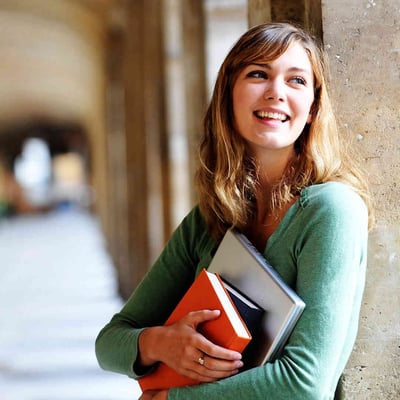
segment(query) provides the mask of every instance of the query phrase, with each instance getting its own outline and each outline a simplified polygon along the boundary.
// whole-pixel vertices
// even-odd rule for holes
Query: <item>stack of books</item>
[[[299,297],[280,277],[275,270],[243,234],[235,229],[230,229],[226,233],[217,250],[208,269],[201,272],[168,319],[165,325],[170,325],[176,322],[192,311],[207,309],[222,311],[218,318],[201,324],[198,330],[213,343],[242,353],[244,365],[243,369],[248,369],[274,360],[280,353],[305,307],[305,303]],[[139,379],[139,384],[142,390],[163,389],[198,384],[199,382],[181,375],[161,362],[152,373]]]

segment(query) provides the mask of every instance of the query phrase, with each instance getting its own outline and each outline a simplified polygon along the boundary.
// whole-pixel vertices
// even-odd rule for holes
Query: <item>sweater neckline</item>
[[[263,254],[266,255],[269,249],[279,237],[283,231],[285,231],[290,224],[292,220],[297,213],[298,210],[305,207],[307,203],[309,186],[305,188],[301,189],[300,194],[298,198],[289,208],[283,217],[276,229],[271,235],[268,240],[264,248]]]

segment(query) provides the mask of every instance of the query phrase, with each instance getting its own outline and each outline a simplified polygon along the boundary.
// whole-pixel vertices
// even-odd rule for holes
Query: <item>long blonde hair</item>
[[[289,163],[281,180],[274,189],[270,206],[272,210],[280,208],[298,194],[300,190],[313,184],[335,181],[341,181],[350,185],[364,200],[370,209],[370,197],[365,179],[348,154],[349,146],[342,145],[328,93],[327,72],[327,59],[321,45],[305,31],[288,23],[267,23],[254,27],[243,34],[228,54],[219,71],[212,98],[204,119],[204,131],[200,146],[200,164],[197,174],[199,205],[212,235],[219,240],[227,229],[232,226],[244,229],[256,213],[255,195],[258,182],[256,162],[247,154],[245,141],[235,129],[232,99],[233,87],[240,72],[249,65],[260,61],[267,62],[277,59],[293,43],[300,43],[308,54],[314,74],[314,102],[312,108],[312,122],[306,126],[295,144],[297,157]]]

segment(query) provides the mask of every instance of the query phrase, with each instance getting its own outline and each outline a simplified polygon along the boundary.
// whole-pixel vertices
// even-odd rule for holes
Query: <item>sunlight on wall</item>
[[[224,59],[235,42],[247,29],[248,25],[247,18],[247,0],[224,1],[216,0],[209,0],[205,2],[206,20],[206,28],[207,82],[209,97],[211,94],[218,71]]]

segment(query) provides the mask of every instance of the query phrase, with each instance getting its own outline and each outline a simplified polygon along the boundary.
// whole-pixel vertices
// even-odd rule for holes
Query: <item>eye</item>
[[[261,70],[250,70],[246,75],[247,77],[252,78],[263,79],[267,79],[268,76],[266,72]]]
[[[304,87],[307,83],[306,80],[302,77],[298,76],[291,78],[289,81],[294,83],[298,85],[304,85]]]

